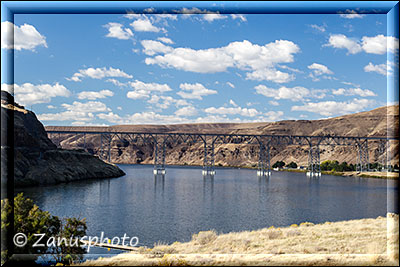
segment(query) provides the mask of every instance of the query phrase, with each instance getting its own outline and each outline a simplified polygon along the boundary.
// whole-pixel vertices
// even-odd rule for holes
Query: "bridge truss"
[[[61,139],[61,134],[76,135],[83,135],[84,143],[84,149],[86,149],[86,135],[100,135],[100,146],[99,157],[104,160],[111,161],[111,145],[113,139],[118,139],[124,143],[129,142],[139,145],[151,144],[153,147],[154,169],[154,175],[165,175],[165,168],[166,146],[176,144],[186,143],[190,145],[197,143],[203,143],[203,175],[215,175],[215,144],[247,144],[258,145],[259,149],[259,153],[257,176],[271,176],[270,151],[272,147],[276,147],[280,145],[297,145],[302,146],[307,145],[309,150],[307,171],[307,175],[311,177],[317,177],[321,175],[320,158],[320,146],[350,146],[357,149],[357,160],[356,171],[361,172],[369,170],[369,159],[368,142],[379,142],[379,152],[382,156],[382,165],[388,170],[390,163],[389,142],[399,138],[381,137],[358,137],[336,136],[329,135],[323,136],[269,135],[227,134],[173,133],[147,133],[125,132],[61,131],[47,131],[48,135],[57,135]]]

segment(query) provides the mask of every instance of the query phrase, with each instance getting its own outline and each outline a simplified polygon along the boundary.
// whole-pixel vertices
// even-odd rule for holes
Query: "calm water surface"
[[[168,167],[165,178],[155,178],[152,171],[153,166],[133,165],[119,165],[126,173],[124,177],[109,179],[82,181],[59,185],[23,189],[24,193],[33,200],[42,209],[62,217],[83,217],[87,219],[88,235],[99,236],[102,231],[109,237],[126,235],[139,237],[140,245],[152,246],[159,241],[170,243],[177,241],[189,241],[193,233],[214,228],[217,232],[226,232],[258,229],[271,226],[285,226],[306,221],[316,223],[372,217],[385,216],[387,211],[387,190],[394,191],[397,187],[397,181],[389,180],[343,177],[324,175],[317,179],[309,179],[304,173],[274,172],[269,179],[256,177],[256,170],[240,169],[218,169],[214,178],[203,178],[200,167]],[[103,248],[91,249],[91,253],[104,253]]]

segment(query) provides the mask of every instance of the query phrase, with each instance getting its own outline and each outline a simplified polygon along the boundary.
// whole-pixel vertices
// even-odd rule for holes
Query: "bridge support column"
[[[153,171],[154,175],[160,175],[158,174],[165,175],[166,171],[165,170],[165,150],[166,150],[164,141],[156,141],[154,145],[154,169]]]
[[[388,140],[381,140],[378,147],[379,156],[383,157],[381,158],[382,172],[390,172],[391,170],[390,161],[389,142]]]
[[[214,176],[215,174],[215,162],[214,147],[214,143],[213,141],[211,145],[207,145],[207,143],[205,140],[204,145],[204,155],[203,168],[202,172],[203,176],[205,176],[209,175]]]
[[[260,144],[259,158],[258,165],[257,176],[265,176],[269,177],[271,175],[270,156],[270,147],[268,144],[266,148],[264,144]]]
[[[112,136],[108,134],[101,134],[100,137],[100,149],[99,158],[106,161],[111,162],[111,146]]]
[[[357,158],[356,171],[358,172],[362,172],[369,171],[369,161],[368,144],[368,140],[366,139],[363,141],[361,141],[357,142],[357,151],[358,149]]]
[[[320,154],[319,145],[314,146],[310,145],[309,151],[308,162],[308,169],[306,175],[310,177],[319,177],[321,176],[320,159]]]

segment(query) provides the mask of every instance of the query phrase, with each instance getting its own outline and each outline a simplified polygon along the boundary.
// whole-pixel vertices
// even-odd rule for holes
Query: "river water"
[[[165,243],[172,243],[176,241],[189,241],[193,233],[213,229],[220,233],[235,231],[252,230],[273,226],[277,227],[306,222],[321,223],[327,221],[334,221],[385,216],[387,211],[387,194],[397,189],[397,181],[379,179],[344,177],[323,175],[319,178],[309,178],[304,173],[282,172],[273,172],[270,178],[258,178],[255,170],[227,168],[217,168],[215,178],[203,178],[200,167],[168,167],[164,178],[160,177],[154,178],[152,165],[118,165],[127,174],[119,178],[89,180],[56,185],[22,189],[24,194],[34,200],[41,209],[46,210],[57,216],[86,218],[88,228],[87,235],[98,236],[104,231],[104,236],[110,237],[126,235],[130,237],[136,236],[139,240],[139,245],[152,246],[159,241]],[[111,254],[121,252],[112,250],[108,252],[101,248],[91,249],[91,253]]]

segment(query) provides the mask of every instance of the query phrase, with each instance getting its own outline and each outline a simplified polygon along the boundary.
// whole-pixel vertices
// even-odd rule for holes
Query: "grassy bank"
[[[281,228],[272,227],[253,231],[246,231],[234,233],[219,234],[214,231],[204,231],[193,235],[191,241],[183,243],[177,242],[170,245],[159,244],[151,248],[141,247],[138,252],[125,253],[109,258],[101,258],[97,260],[87,261],[82,264],[86,266],[117,265],[141,265],[164,266],[189,265],[213,265],[217,266],[226,265],[389,265],[398,266],[398,215],[388,214],[388,218],[384,217],[316,224],[308,222]]]

